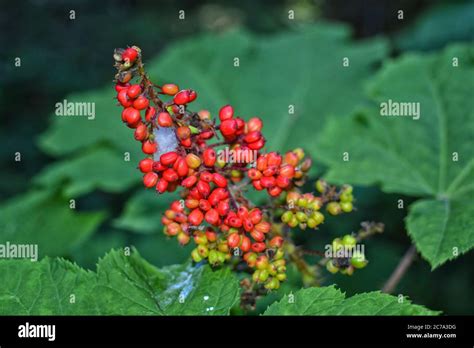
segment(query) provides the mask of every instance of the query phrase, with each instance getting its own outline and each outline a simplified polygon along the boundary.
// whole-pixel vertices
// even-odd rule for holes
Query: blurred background
[[[40,244],[40,256],[64,256],[87,268],[95,269],[96,260],[112,248],[134,245],[147,260],[158,266],[182,262],[188,258],[191,249],[179,247],[175,240],[167,240],[161,233],[160,214],[166,203],[141,189],[139,173],[133,168],[139,160],[132,151],[132,161],[123,168],[123,155],[133,143],[118,118],[120,110],[113,99],[113,48],[136,44],[142,48],[145,61],[159,78],[164,74],[193,81],[192,71],[182,67],[184,78],[158,69],[172,65],[181,45],[195,54],[180,60],[179,65],[197,64],[213,55],[211,37],[237,37],[243,47],[256,38],[271,37],[328,23],[328,32],[347,31],[346,47],[363,52],[368,49],[369,63],[361,78],[370,77],[384,60],[411,51],[436,51],[453,42],[472,42],[474,37],[474,1],[383,1],[379,0],[347,1],[300,0],[296,1],[119,1],[67,1],[31,0],[19,2],[3,2],[0,14],[0,85],[1,142],[0,154],[0,241],[33,240]],[[357,230],[360,221],[373,220],[385,223],[386,233],[368,242],[370,265],[352,277],[326,276],[325,284],[335,283],[348,294],[380,289],[410,244],[404,225],[405,212],[397,209],[392,202],[400,197],[383,193],[375,187],[356,187],[357,212],[325,223],[323,234],[300,233],[295,240],[309,247],[320,247],[337,236]],[[418,258],[396,290],[416,302],[449,314],[474,314],[472,295],[474,288],[474,256],[472,252],[431,272],[429,264]],[[58,120],[54,115],[55,104],[64,100],[92,100],[97,103],[97,121]],[[282,289],[259,302],[260,311],[284,292],[301,287],[297,277],[291,277]],[[198,36],[211,45],[202,48],[204,57],[193,44]],[[179,10],[185,10],[185,20],[178,20]],[[294,20],[288,20],[288,10],[296,12]],[[403,19],[397,19],[398,9],[403,9]],[[305,147],[304,137],[299,137],[300,146]],[[325,48],[332,50],[330,37]],[[414,197],[403,197],[408,204]],[[200,87],[188,84],[199,92]],[[108,116],[111,121],[101,121]],[[259,104],[250,102],[256,108]]]

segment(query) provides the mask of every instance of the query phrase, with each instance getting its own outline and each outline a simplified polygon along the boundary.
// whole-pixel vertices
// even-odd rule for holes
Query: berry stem
[[[401,280],[404,276],[414,260],[417,255],[417,251],[415,246],[411,245],[404,255],[395,269],[387,281],[384,285],[381,291],[387,293],[393,293]]]

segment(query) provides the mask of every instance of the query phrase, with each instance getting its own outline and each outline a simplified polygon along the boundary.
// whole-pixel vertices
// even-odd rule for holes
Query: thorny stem
[[[387,281],[382,288],[382,292],[388,293],[392,293],[396,288],[399,283],[413,262],[417,255],[416,247],[413,245],[411,245],[404,255],[395,269]]]

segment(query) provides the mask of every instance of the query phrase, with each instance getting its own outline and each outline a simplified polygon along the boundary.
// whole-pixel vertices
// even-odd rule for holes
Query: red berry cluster
[[[139,48],[134,46],[126,49],[117,49],[114,54],[117,69],[116,82],[117,100],[123,108],[122,121],[130,128],[134,129],[134,138],[141,143],[141,148],[146,157],[139,162],[138,167],[143,174],[143,185],[148,188],[154,188],[159,193],[172,192],[181,187],[181,200],[175,200],[162,216],[165,235],[176,237],[182,246],[193,240],[196,246],[191,255],[195,262],[206,260],[214,267],[232,259],[253,271],[252,279],[257,284],[261,284],[267,289],[276,289],[285,278],[286,264],[282,231],[271,223],[277,214],[267,214],[265,210],[255,206],[244,196],[243,187],[248,186],[258,190],[266,190],[271,198],[276,198],[285,193],[281,199],[285,200],[286,194],[304,183],[305,175],[311,165],[311,161],[300,148],[282,155],[276,152],[262,153],[266,141],[262,133],[263,121],[256,116],[247,121],[234,115],[234,108],[229,105],[223,106],[218,113],[219,123],[211,119],[209,111],[192,112],[187,108],[198,96],[193,89],[180,89],[176,84],[168,83],[158,86],[152,83],[144,71]],[[231,163],[219,157],[216,149],[224,145],[237,156],[247,154],[246,160]],[[134,77],[139,77],[139,82],[135,84],[131,82]]]

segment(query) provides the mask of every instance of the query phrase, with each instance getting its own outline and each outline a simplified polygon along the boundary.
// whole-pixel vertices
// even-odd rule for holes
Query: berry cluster
[[[218,120],[212,119],[209,111],[192,112],[187,108],[198,96],[193,89],[180,89],[177,84],[167,83],[158,86],[151,82],[145,73],[139,48],[134,46],[124,49],[117,49],[114,54],[115,64],[118,71],[115,77],[118,103],[122,106],[122,121],[134,131],[134,138],[141,143],[141,148],[146,157],[139,162],[138,167],[143,174],[144,187],[155,189],[157,193],[172,192],[180,188],[181,200],[175,200],[165,212],[162,218],[165,235],[176,238],[180,244],[196,243],[190,257],[196,262],[206,261],[213,266],[218,266],[226,262],[253,275],[247,283],[247,296],[253,287],[270,290],[277,289],[286,278],[286,263],[285,252],[293,250],[283,238],[286,233],[276,218],[281,216],[281,221],[290,227],[317,228],[324,220],[324,215],[320,210],[326,203],[328,212],[333,215],[352,210],[352,188],[346,185],[339,191],[322,181],[317,181],[316,188],[322,195],[317,196],[299,191],[305,182],[312,163],[301,148],[282,154],[275,152],[263,153],[266,140],[262,133],[263,123],[259,117],[253,117],[246,121],[236,115],[232,106],[226,105],[219,110]],[[247,199],[244,193],[249,188],[267,192],[271,201],[270,208],[257,207]],[[236,162],[219,157],[219,147],[225,147],[241,160]],[[360,266],[362,261],[347,268],[332,262],[340,259],[332,259],[328,270],[340,269],[348,272],[349,268]],[[132,83],[134,78],[138,78],[138,83]]]
[[[311,159],[308,158],[303,161],[304,153],[302,149],[295,149],[297,150],[287,152],[283,157],[276,152],[272,152],[258,156],[256,163],[256,167],[249,169],[248,174],[254,188],[259,191],[266,189],[269,195],[273,197],[277,197],[281,194],[283,190],[288,190],[294,185],[300,186],[304,183],[303,176],[311,168]],[[256,132],[252,132],[248,135],[251,135]]]
[[[326,263],[326,267],[329,272],[333,274],[339,272],[346,275],[352,275],[356,269],[363,269],[368,263],[364,253],[356,248],[357,244],[357,239],[353,236],[348,234],[341,238],[337,238],[333,240],[331,247],[332,254]]]
[[[350,213],[353,209],[353,196],[352,192],[353,190],[352,186],[348,185],[344,185],[338,192],[334,187],[329,186],[327,182],[321,179],[317,180],[315,186],[317,191],[328,198],[332,202],[329,202],[326,208],[329,214],[336,216],[342,213]]]

